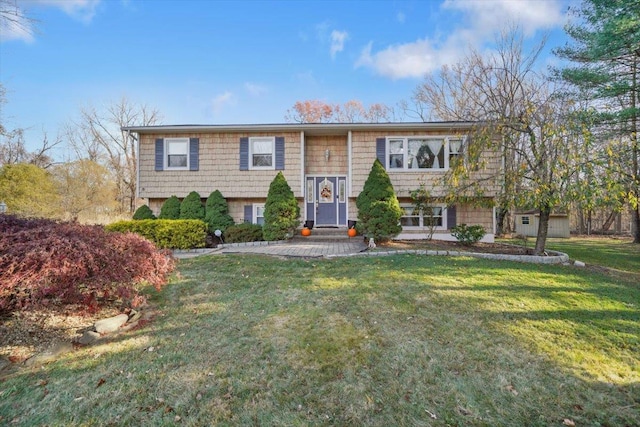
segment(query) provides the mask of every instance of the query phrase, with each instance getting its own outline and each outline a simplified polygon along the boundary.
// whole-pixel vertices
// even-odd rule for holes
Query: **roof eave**
[[[462,130],[472,128],[477,122],[387,122],[383,123],[299,123],[291,124],[287,123],[275,124],[237,124],[215,125],[166,125],[144,126],[130,126],[122,127],[122,131],[128,131],[140,134],[163,133],[191,133],[214,132],[264,132],[268,131],[323,132],[343,132],[363,130],[417,130]]]

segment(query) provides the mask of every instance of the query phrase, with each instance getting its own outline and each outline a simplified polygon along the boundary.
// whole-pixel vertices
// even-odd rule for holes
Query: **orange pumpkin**
[[[310,236],[311,234],[311,230],[309,228],[305,227],[304,227],[301,232],[302,236]]]
[[[355,237],[357,234],[357,232],[355,228],[350,228],[348,231],[348,236],[351,237]]]

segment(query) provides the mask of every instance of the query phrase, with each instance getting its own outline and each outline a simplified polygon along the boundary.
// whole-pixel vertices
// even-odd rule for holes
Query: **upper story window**
[[[387,159],[389,169],[414,171],[439,170],[447,170],[450,164],[450,160],[462,154],[463,138],[435,137],[393,137],[387,139]]]
[[[189,169],[189,138],[165,138],[165,169],[182,169],[186,170]]]
[[[249,139],[249,165],[250,169],[275,169],[275,165],[274,161],[275,157],[275,137],[253,137]]]

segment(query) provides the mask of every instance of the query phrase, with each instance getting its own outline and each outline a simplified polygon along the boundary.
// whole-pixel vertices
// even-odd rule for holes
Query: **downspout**
[[[348,132],[348,145],[347,150],[348,160],[347,158],[348,164],[348,172],[347,170],[348,175],[347,180],[348,178],[348,193],[347,198],[351,196],[352,192],[352,132],[350,129]],[[348,209],[347,211],[347,217],[348,215]]]
[[[348,132],[348,139],[347,141],[348,145],[347,149],[347,153],[348,159],[347,157],[348,166],[347,175],[348,173],[347,180],[347,194],[345,198],[346,204],[345,208],[346,210],[346,214],[347,226],[349,223],[349,199],[352,193],[352,132],[350,129]]]
[[[301,164],[300,173],[301,179],[300,183],[304,209],[303,214],[303,219],[306,220],[307,216],[307,210],[306,195],[305,191],[306,187],[305,176],[306,167],[305,160],[305,135],[304,131],[300,131],[300,166]]]
[[[136,194],[136,198],[140,198],[140,141],[139,136],[132,136],[130,130],[127,130],[127,138],[133,138],[136,142]]]

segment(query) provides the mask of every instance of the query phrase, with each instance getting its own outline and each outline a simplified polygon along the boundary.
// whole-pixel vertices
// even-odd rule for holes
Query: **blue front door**
[[[342,176],[334,176],[326,177],[308,177],[306,189],[306,219],[314,221],[315,226],[345,226],[347,213],[346,177]]]
[[[317,205],[316,216],[316,226],[330,225],[334,226],[337,225],[337,201],[338,199],[336,194],[337,184],[337,180],[335,177],[325,178],[316,177],[316,201]]]

